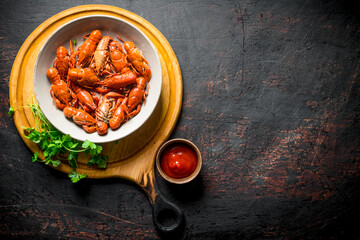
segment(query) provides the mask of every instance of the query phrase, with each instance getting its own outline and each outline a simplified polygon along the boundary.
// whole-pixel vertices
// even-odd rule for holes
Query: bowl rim
[[[202,167],[202,160],[201,153],[197,146],[192,142],[189,140],[182,138],[175,138],[170,140],[169,140],[162,144],[158,150],[156,154],[156,160],[155,160],[157,168],[160,174],[163,178],[169,182],[176,184],[183,184],[188,183],[196,178],[199,174]],[[179,179],[171,177],[165,173],[162,169],[160,165],[160,161],[161,155],[166,148],[172,144],[176,144],[174,143],[180,143],[185,144],[194,150],[197,156],[197,165],[194,171],[188,176],[183,178],[179,178]]]
[[[39,62],[40,56],[43,52],[45,47],[49,42],[55,34],[65,27],[77,21],[88,18],[98,18],[96,17],[105,18],[110,18],[124,23],[131,26],[133,28],[141,35],[145,38],[155,53],[155,60],[159,66],[159,74],[161,83],[160,84],[160,90],[157,96],[156,95],[156,100],[149,114],[143,118],[142,122],[134,129],[126,134],[121,136],[122,137],[107,138],[107,135],[99,136],[102,140],[92,140],[93,143],[105,143],[117,141],[129,136],[134,133],[142,127],[147,121],[153,113],[160,100],[161,93],[163,80],[162,73],[162,68],[160,59],[156,48],[150,39],[146,35],[146,34],[133,24],[123,19],[113,16],[106,15],[102,14],[93,14],[91,15],[78,17],[60,26],[52,32],[49,36],[45,41],[37,54],[35,63],[34,67],[33,78],[33,83],[34,93],[37,103],[42,111],[41,106],[41,102],[39,101],[38,94],[36,86],[36,75],[37,71],[36,70]],[[52,121],[47,118],[52,125],[58,130],[64,134],[69,134],[74,139],[81,141],[88,140],[71,135],[71,133],[65,133],[60,129],[55,127]],[[96,132],[90,134],[97,134]],[[55,60],[56,54],[54,58]],[[46,116],[44,112],[45,117]]]

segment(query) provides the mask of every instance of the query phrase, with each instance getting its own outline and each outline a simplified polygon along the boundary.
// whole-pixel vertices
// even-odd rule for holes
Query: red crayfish
[[[77,99],[75,94],[67,85],[64,81],[60,79],[60,75],[57,69],[55,68],[49,68],[46,73],[48,78],[51,82],[52,84],[50,88],[50,93],[56,106],[61,110],[65,108],[67,106],[72,106],[76,104]]]
[[[69,54],[67,50],[64,46],[61,46],[57,49],[56,54],[56,59],[54,60],[53,67],[57,69],[60,75],[60,78],[65,81],[67,77],[69,66],[69,58],[70,60]]]
[[[77,65],[81,67],[83,67],[89,64],[91,60],[92,56],[96,49],[97,45],[100,41],[102,39],[102,35],[100,31],[98,30],[93,30],[89,35],[85,35],[84,38],[87,38],[85,42],[77,49],[77,51],[72,52],[71,57],[70,55],[71,68],[73,68]],[[71,41],[71,49],[73,49],[73,41]],[[76,63],[76,56],[78,56],[78,60]]]
[[[65,117],[70,118],[77,124],[81,126],[86,132],[91,133],[95,132],[96,130],[96,120],[88,113],[83,110],[72,107],[65,107],[63,111],[65,116]]]
[[[146,101],[148,93],[147,85],[151,77],[151,71],[148,62],[140,51],[133,42],[128,41],[124,42],[119,36],[117,36],[124,46],[119,41],[114,41],[112,37],[108,36],[103,37],[100,30],[94,30],[90,34],[83,36],[86,40],[80,45],[75,52],[75,42],[70,40],[70,55],[65,47],[61,46],[56,50],[56,57],[53,63],[53,68],[48,69],[47,76],[52,83],[50,93],[57,108],[63,110],[65,116],[72,119],[75,123],[81,126],[86,132],[91,133],[96,132],[100,135],[105,135],[108,131],[108,126],[113,130],[118,129],[121,125],[139,113],[141,109],[142,103]],[[100,99],[99,95],[105,94]]]
[[[137,48],[133,42],[127,41],[128,42],[124,42],[124,47],[127,53],[128,60],[132,63],[136,70],[139,71],[142,76],[148,81],[150,80],[151,76],[151,71],[147,61],[144,57],[141,51]]]

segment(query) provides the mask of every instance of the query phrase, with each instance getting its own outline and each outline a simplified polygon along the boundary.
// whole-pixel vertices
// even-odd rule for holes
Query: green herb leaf
[[[45,162],[46,165],[50,165],[54,167],[58,167],[61,163],[61,161],[59,160],[54,160],[50,158],[48,159],[46,159]]]
[[[78,168],[77,167],[78,152],[77,154],[77,152],[69,152],[68,159],[70,166],[74,169]]]
[[[61,161],[59,160],[53,160],[52,159],[51,164],[53,167],[58,167],[61,163]]]
[[[35,152],[32,158],[32,162],[34,162],[38,161],[38,159],[39,153],[37,152]]]
[[[8,112],[9,117],[10,116],[13,116],[15,111],[11,105]]]
[[[77,182],[86,177],[86,174],[78,174],[76,170],[78,166],[77,161],[80,152],[85,152],[86,155],[90,155],[88,165],[95,165],[101,168],[105,168],[109,157],[101,155],[102,147],[88,140],[81,142],[71,138],[69,134],[65,135],[52,126],[40,109],[34,98],[32,102],[28,104],[35,121],[35,127],[27,128],[24,127],[25,137],[35,143],[37,143],[43,152],[44,158],[43,162],[57,168],[61,163],[60,159],[64,159],[66,155],[70,166],[74,169],[69,175],[72,182]],[[38,158],[40,154],[36,152],[32,158],[32,162],[38,161],[42,161]],[[9,115],[14,113],[14,110],[11,106],[9,110]]]
[[[103,155],[96,155],[98,156],[97,163],[98,167],[101,168],[105,168],[107,167],[108,157]]]
[[[92,155],[89,160],[87,164],[89,166],[97,165],[100,168],[106,168],[108,160],[108,157],[103,155]]]
[[[77,44],[77,40],[75,39],[73,39],[74,46],[75,45]]]
[[[71,180],[74,184],[75,183],[84,178],[88,176],[85,174],[80,174],[75,171],[72,171],[68,176]]]
[[[93,149],[98,149],[96,148],[101,147],[99,146],[94,143],[90,142],[90,148]]]
[[[82,145],[82,148],[86,149],[87,148],[88,148],[91,143],[89,140],[85,140]]]

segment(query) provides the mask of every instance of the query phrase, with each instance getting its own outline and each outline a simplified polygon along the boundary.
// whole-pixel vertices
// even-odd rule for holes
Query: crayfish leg
[[[55,104],[58,109],[63,110],[66,106],[66,105],[62,103],[59,99],[55,98],[54,97]]]
[[[97,131],[97,130],[95,125],[92,126],[82,125],[82,127],[85,131],[89,133],[93,133]]]
[[[96,131],[97,131],[99,135],[103,135],[107,134],[108,130],[108,126],[107,123],[101,121],[97,121],[96,126]]]
[[[92,109],[91,109],[87,107],[83,104],[80,102],[79,103],[79,104],[83,110],[89,113],[92,112]]]
[[[131,112],[132,113],[126,113],[131,117],[133,117],[139,113],[141,109],[141,105],[139,104],[136,109]]]
[[[100,75],[102,76],[107,75],[111,75],[112,74],[111,71],[106,69],[107,70],[102,71]]]
[[[99,95],[98,97],[94,92],[90,92],[94,101],[95,104],[98,105],[100,101]]]
[[[93,90],[98,93],[102,94],[110,92],[112,90],[110,88],[102,87],[95,87]]]

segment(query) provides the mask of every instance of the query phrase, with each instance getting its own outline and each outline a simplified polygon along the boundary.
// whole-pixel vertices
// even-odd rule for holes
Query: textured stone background
[[[360,5],[355,1],[326,0],[303,1],[221,1],[167,1],[163,0],[151,1],[15,1],[1,0],[0,5],[0,187],[0,239],[155,239],[159,237],[153,226],[151,208],[145,195],[133,184],[119,179],[85,180],[73,185],[65,175],[42,164],[30,162],[32,154],[19,136],[11,117],[7,116],[9,105],[9,79],[13,62],[20,47],[30,33],[44,21],[59,12],[78,5],[96,3],[117,6],[138,14],[158,28],[168,40],[177,56],[182,70],[184,87],[183,109],[171,138],[180,137],[189,139],[199,146],[203,156],[203,168],[200,176],[194,183],[182,187],[170,185],[157,176],[160,191],[169,199],[181,207],[186,217],[186,228],[180,239],[359,239],[360,196],[359,121]]]

